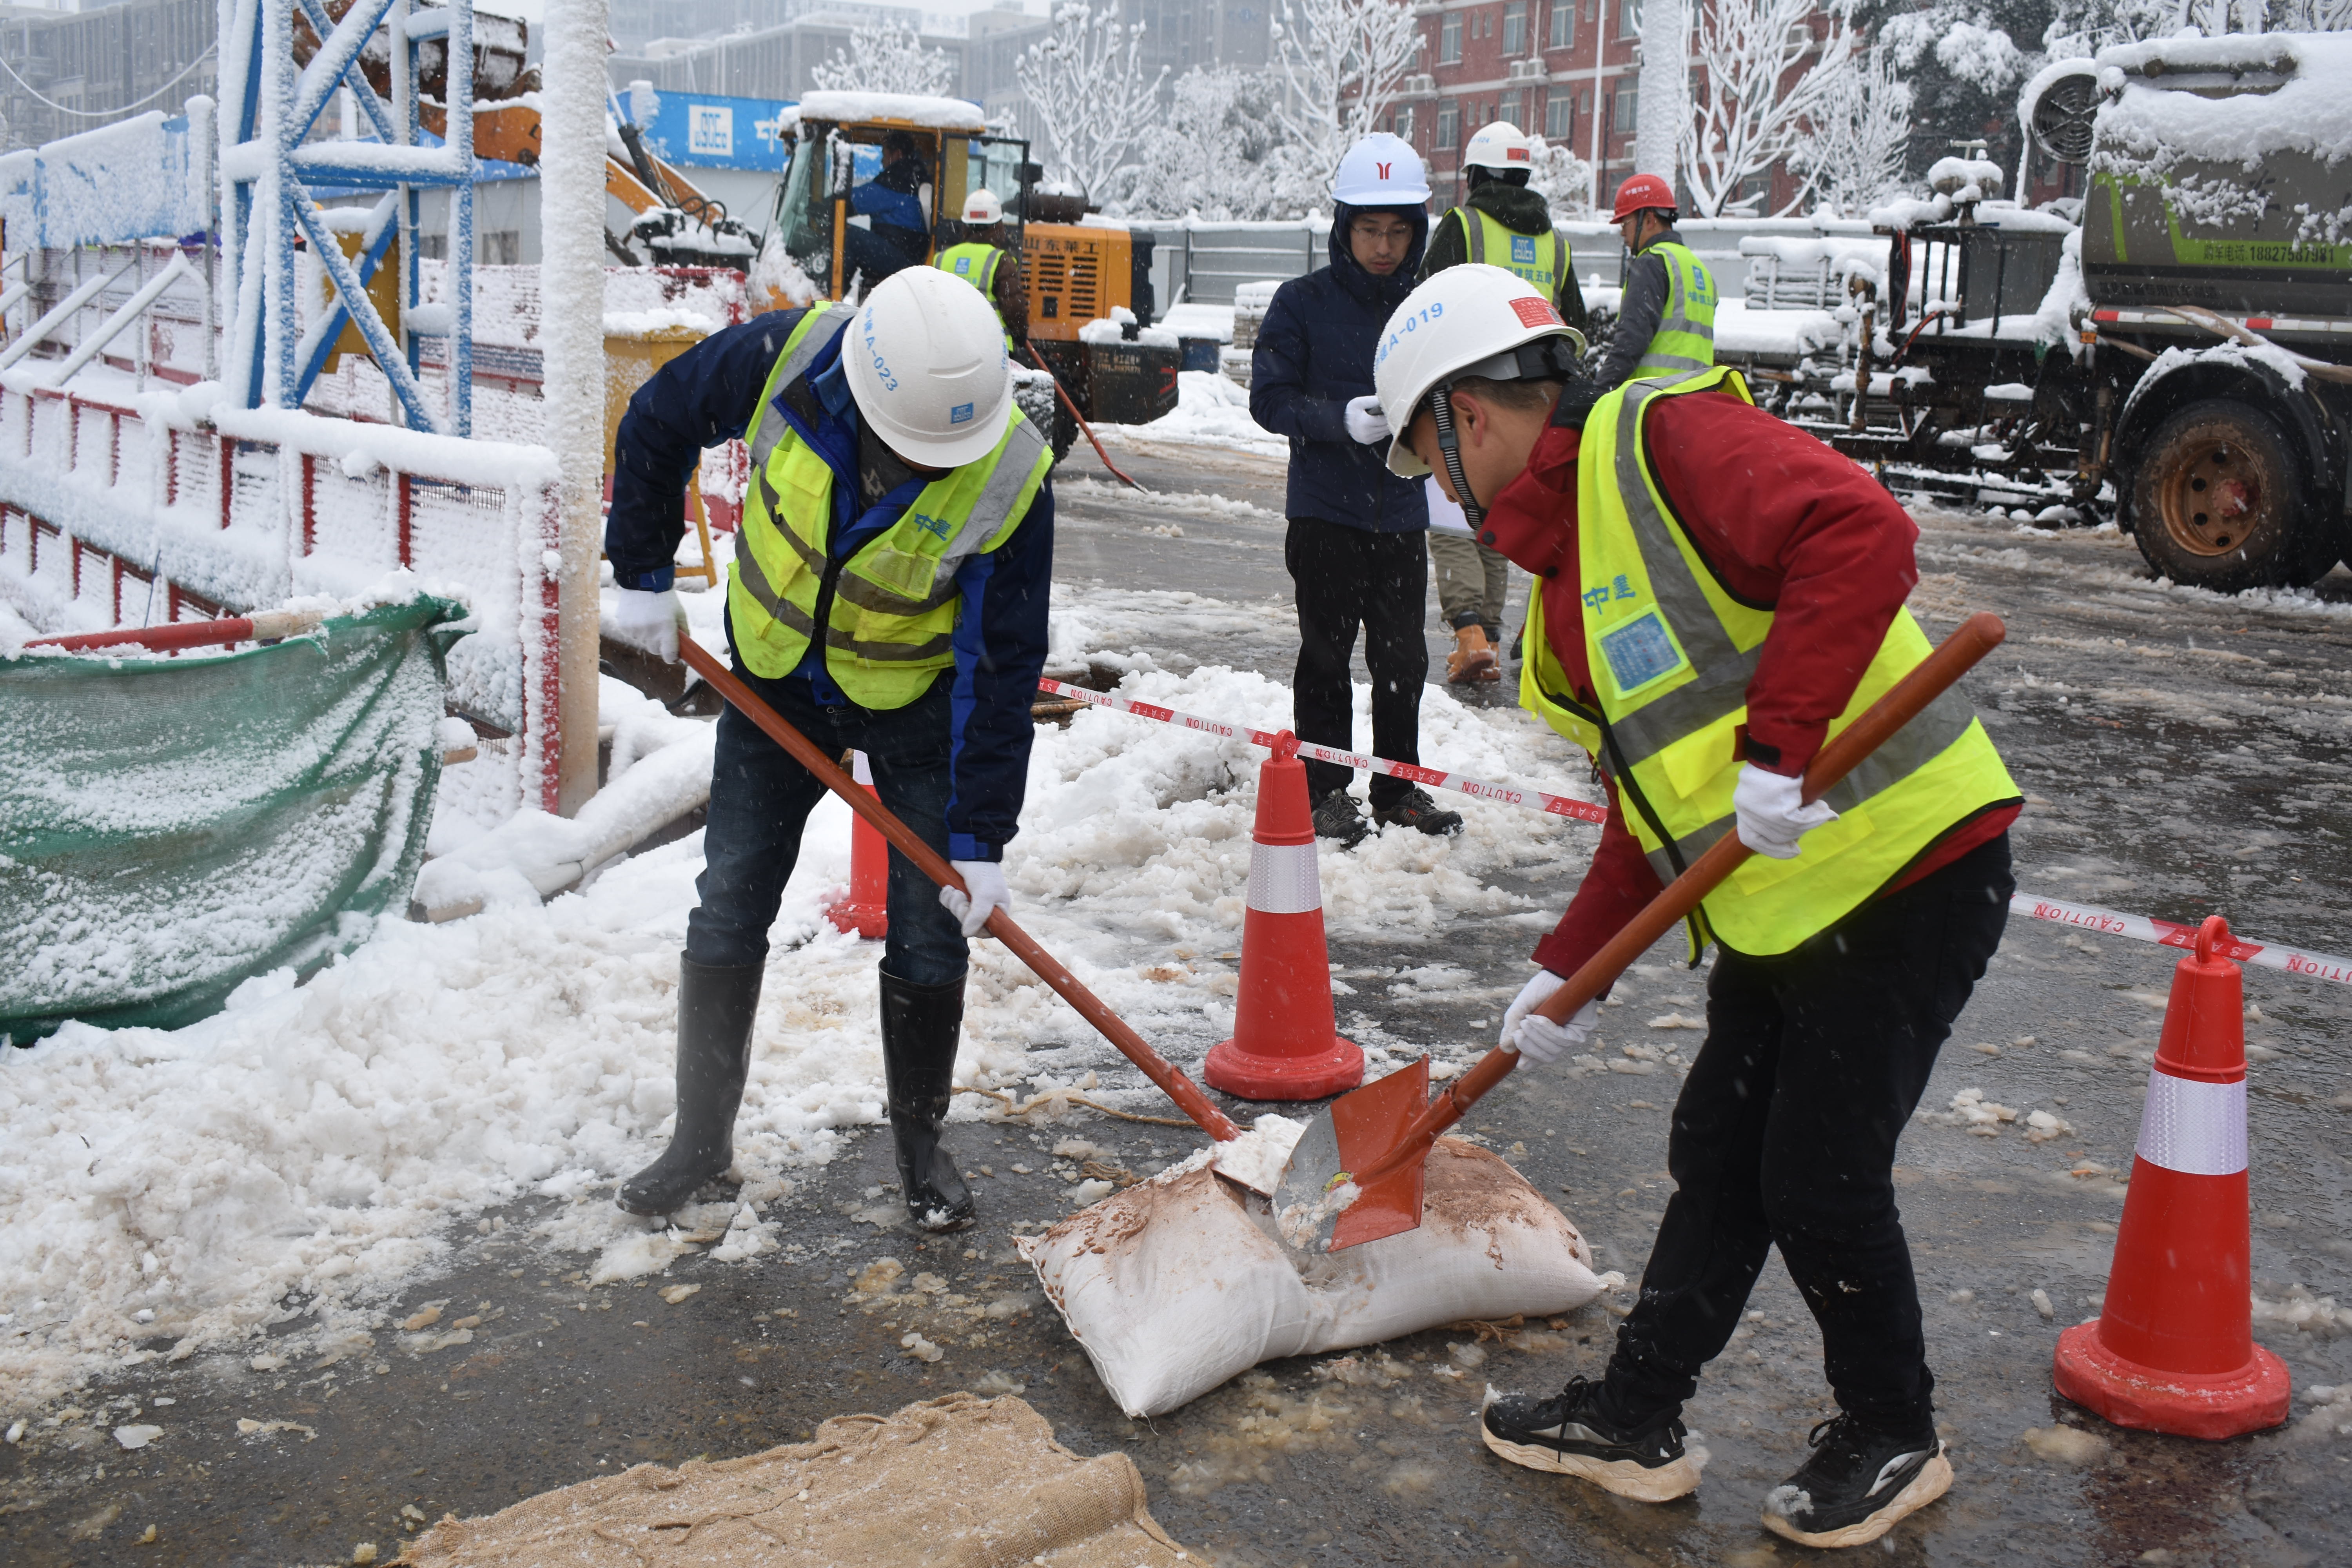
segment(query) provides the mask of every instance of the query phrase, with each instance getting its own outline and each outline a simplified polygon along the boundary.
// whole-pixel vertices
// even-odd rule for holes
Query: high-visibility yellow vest
[[[1668,292],[1659,322],[1633,372],[1634,378],[1644,378],[1706,369],[1714,363],[1713,325],[1718,295],[1709,269],[1687,247],[1673,242],[1658,242],[1642,254],[1659,257],[1667,270]]]
[[[1569,273],[1570,253],[1564,238],[1554,229],[1534,237],[1513,230],[1486,212],[1466,205],[1454,210],[1464,227],[1469,262],[1501,267],[1534,286],[1549,300],[1555,298],[1562,278]]]
[[[1544,599],[1565,585],[1537,579],[1529,597],[1521,704],[1590,752],[1617,784],[1626,819],[1661,881],[1671,881],[1734,826],[1733,795],[1741,766],[1735,732],[1746,721],[1746,697],[1774,615],[1737,601],[1724,589],[1662,496],[1639,435],[1651,399],[1721,389],[1752,402],[1736,370],[1722,366],[1669,381],[1630,381],[1593,405],[1578,455],[1578,576],[1582,631],[1598,710],[1578,701],[1545,634]],[[1710,938],[1732,951],[1759,957],[1787,952],[1881,892],[1955,827],[2021,796],[1969,702],[1949,689],[1827,794],[1839,818],[1805,835],[1795,860],[1752,857],[1705,901],[1692,923],[1693,955]],[[1906,609],[1899,611],[1830,736],[1840,733],[1928,654],[1930,645]]]
[[[729,609],[736,649],[753,673],[778,679],[798,667],[814,629],[830,568],[833,581],[824,634],[826,672],[850,700],[867,709],[889,710],[913,702],[953,660],[952,638],[961,608],[956,574],[971,555],[998,549],[1021,522],[1053,463],[1048,442],[1016,410],[1002,439],[987,456],[941,474],[922,489],[896,523],[868,541],[835,569],[828,560],[827,544],[834,518],[834,470],[770,405],[854,318],[854,306],[806,310],[785,341],[746,437],[754,469],[730,579]]]
[[[1005,253],[996,247],[981,243],[966,242],[940,250],[934,261],[936,267],[973,284],[990,301],[992,309],[997,305],[992,284]],[[1014,346],[1008,329],[1005,333],[1005,342],[1009,353]]]

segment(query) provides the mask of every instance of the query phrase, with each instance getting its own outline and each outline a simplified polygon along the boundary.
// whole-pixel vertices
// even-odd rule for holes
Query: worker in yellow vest
[[[1613,339],[1596,375],[1601,386],[1611,387],[1632,378],[1677,374],[1712,365],[1715,310],[1719,297],[1713,275],[1674,228],[1679,216],[1670,185],[1658,175],[1638,174],[1627,179],[1616,192],[1612,216],[1633,260],[1625,277]]]
[[[1816,1318],[1839,1415],[1815,1429],[1809,1460],[1764,1500],[1764,1524],[1809,1546],[1869,1542],[1948,1489],[1952,1470],[1936,1430],[1919,1301],[1891,1179],[1895,1151],[1955,1019],[1998,945],[2013,887],[2007,835],[2022,798],[1966,698],[1947,692],[1819,803],[1802,800],[1802,773],[1817,753],[1930,651],[1904,602],[1916,583],[1915,525],[1882,487],[1823,444],[1756,408],[1727,366],[1601,388],[1570,375],[1573,339],[1538,290],[1499,269],[1465,265],[1423,283],[1391,319],[1374,374],[1398,434],[1389,464],[1403,475],[1436,471],[1482,538],[1534,574],[1521,703],[1591,755],[1606,783],[1610,812],[1591,867],[1504,1020],[1500,1044],[1538,1063],[1596,1047],[1596,1005],[1557,1023],[1534,1011],[1669,881],[1727,832],[1759,853],[1704,902],[1690,925],[1693,962],[1712,943],[1706,1032],[1675,1102],[1666,1152],[1675,1188],[1603,1379],[1576,1379],[1556,1396],[1502,1396],[1483,1412],[1484,1440],[1506,1459],[1656,1502],[1697,1487],[1679,1415],[1706,1363],[1725,1350],[1768,1254],[1776,1247]]]
[[[1566,324],[1582,340],[1589,335],[1588,317],[1568,242],[1553,225],[1548,201],[1529,185],[1536,143],[1509,121],[1497,121],[1474,133],[1462,155],[1467,199],[1434,225],[1419,280],[1455,265],[1480,263],[1503,267],[1553,300]],[[1502,627],[1508,591],[1509,563],[1505,555],[1472,537],[1461,511],[1431,482],[1429,549],[1437,583],[1440,618],[1457,644],[1446,659],[1450,684],[1499,681]]]
[[[635,395],[618,429],[606,547],[617,592],[604,631],[674,662],[685,612],[672,583],[686,483],[704,448],[741,437],[752,469],[726,595],[727,636],[737,676],[824,751],[865,752],[881,801],[960,872],[969,891],[938,890],[896,850],[889,856],[888,931],[880,963],[880,1032],[888,1110],[904,1201],[918,1226],[941,1231],[971,1222],[973,1200],[940,1138],[960,1036],[969,941],[1010,897],[1000,862],[1017,828],[1034,729],[1030,712],[1045,653],[1054,522],[1048,441],[1016,408],[1000,326],[982,297],[939,270],[918,267],[895,273],[855,305],[770,313],[715,334],[664,366]],[[719,720],[701,874],[680,968],[676,1129],[663,1156],[621,1185],[619,1206],[637,1215],[667,1215],[730,1172],[772,927],[822,784],[731,706]]]
[[[1007,350],[1019,358],[1026,340],[1026,302],[1019,258],[1013,251],[1013,241],[1003,221],[1002,204],[993,193],[982,186],[968,195],[958,219],[961,236],[958,244],[941,249],[935,258],[935,266],[971,283],[991,300],[1003,328]]]

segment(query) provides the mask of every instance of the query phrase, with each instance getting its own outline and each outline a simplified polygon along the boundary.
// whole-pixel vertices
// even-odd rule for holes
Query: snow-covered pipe
[[[551,0],[547,10],[541,119],[541,276],[544,428],[559,466],[562,510],[555,561],[544,563],[559,594],[560,811],[572,816],[595,791],[599,626],[596,572],[601,519],[604,375],[603,330],[607,5],[604,0]]]
[[[1689,121],[1686,73],[1689,51],[1684,0],[1645,0],[1641,8],[1641,57],[1633,156],[1635,172],[1657,174],[1673,186],[1678,183],[1678,140]]]
[[[134,262],[127,261],[111,272],[84,282],[27,329],[26,332],[0,352],[0,369],[5,369],[17,362],[47,338],[48,334],[130,271]]]
[[[50,378],[50,385],[58,387],[97,356],[120,332],[140,318],[171,286],[192,270],[186,252],[176,252],[163,270],[130,298],[95,331],[80,342]]]

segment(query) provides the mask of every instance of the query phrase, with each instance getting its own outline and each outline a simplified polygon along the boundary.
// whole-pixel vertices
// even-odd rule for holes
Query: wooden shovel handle
[[[1920,713],[2005,637],[2005,626],[1997,616],[1981,611],[1971,616],[1856,721],[1826,744],[1805,772],[1803,799],[1816,800]],[[1553,1022],[1562,1022],[1603,992],[1656,941],[1686,917],[1754,852],[1729,830],[1534,1011]],[[1515,1068],[1518,1053],[1497,1046],[1435,1098],[1389,1152],[1349,1178],[1365,1186],[1409,1163]]]
[[[786,721],[709,652],[683,633],[678,647],[684,660],[725,699],[756,724],[940,887],[963,889],[964,882],[952,867],[866,790],[859,787],[827,755]],[[1198,1085],[1155,1050],[999,908],[991,912],[986,929],[1165,1091],[1202,1131],[1220,1142],[1239,1137],[1239,1129],[1208,1100]]]

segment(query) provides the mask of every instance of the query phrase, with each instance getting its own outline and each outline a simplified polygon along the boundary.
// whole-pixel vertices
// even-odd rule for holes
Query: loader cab
[[[862,277],[865,288],[905,266],[929,265],[940,249],[961,237],[955,216],[970,191],[985,185],[1003,198],[1011,247],[1020,253],[1027,192],[1039,177],[1025,140],[991,135],[977,106],[954,100],[820,91],[808,95],[778,129],[789,150],[787,174],[779,189],[773,231],[809,281],[827,299],[841,300]]]

